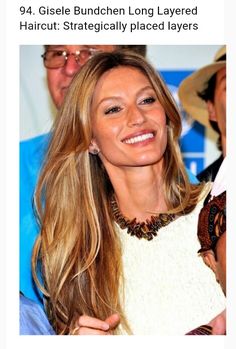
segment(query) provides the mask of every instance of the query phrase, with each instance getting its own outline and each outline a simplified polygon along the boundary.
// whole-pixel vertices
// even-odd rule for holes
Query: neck
[[[144,221],[152,216],[161,212],[167,212],[167,207],[164,199],[163,190],[163,182],[159,166],[148,167],[130,168],[124,171],[119,168],[117,174],[117,168],[114,177],[110,170],[109,176],[113,186],[117,203],[122,214],[129,219],[136,218],[138,222]]]

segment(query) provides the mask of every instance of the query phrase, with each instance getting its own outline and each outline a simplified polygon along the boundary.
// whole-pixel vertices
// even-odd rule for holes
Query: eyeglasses
[[[86,63],[90,58],[100,51],[96,49],[92,48],[87,48],[89,49],[84,49],[77,51],[73,53],[70,53],[64,50],[65,51],[59,50],[49,50],[47,51],[43,54],[40,56],[42,57],[44,62],[44,66],[49,69],[55,69],[63,67],[66,63],[67,60],[70,55],[74,56],[75,60],[77,63],[82,65]]]

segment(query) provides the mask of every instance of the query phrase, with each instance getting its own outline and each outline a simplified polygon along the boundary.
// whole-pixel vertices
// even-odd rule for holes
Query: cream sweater
[[[124,310],[133,333],[137,335],[183,335],[194,328],[207,323],[225,308],[225,298],[221,289],[216,281],[214,273],[206,266],[197,252],[200,247],[197,236],[197,225],[198,215],[203,203],[203,199],[192,213],[181,217],[172,222],[167,226],[160,229],[157,236],[150,241],[140,240],[134,236],[130,236],[126,230],[121,230],[117,224],[123,247],[123,262],[125,282],[124,289]],[[125,333],[121,327],[121,334]]]

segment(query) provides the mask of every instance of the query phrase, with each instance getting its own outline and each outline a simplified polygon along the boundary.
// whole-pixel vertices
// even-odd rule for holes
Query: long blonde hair
[[[83,314],[103,319],[115,312],[119,313],[121,317],[121,323],[129,334],[131,331],[122,308],[122,295],[123,275],[120,240],[115,228],[109,202],[113,189],[107,174],[98,156],[91,155],[88,150],[92,137],[91,112],[91,102],[96,84],[101,76],[108,70],[121,66],[129,66],[137,68],[147,76],[156,92],[157,97],[166,111],[168,130],[168,141],[165,153],[164,184],[165,199],[170,211],[182,214],[191,212],[198,201],[203,185],[193,186],[189,182],[182,159],[178,143],[181,130],[181,119],[173,98],[160,77],[146,60],[138,54],[127,51],[118,51],[111,53],[102,53],[93,57],[74,78],[55,123],[46,159],[37,187],[35,195],[35,203],[39,219],[41,230],[34,247],[32,262],[34,278],[44,294],[47,301],[47,307],[48,315],[57,334],[70,334],[76,326],[76,320]],[[42,275],[43,287],[40,283],[37,272],[39,267]]]

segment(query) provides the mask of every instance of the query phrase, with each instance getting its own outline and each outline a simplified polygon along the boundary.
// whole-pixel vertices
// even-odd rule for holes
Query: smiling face
[[[69,55],[64,66],[59,68],[51,69],[47,69],[47,76],[48,88],[56,108],[60,108],[63,102],[65,95],[72,80],[75,74],[81,69],[85,62],[81,65],[80,61],[76,61],[75,56]],[[115,50],[115,45],[50,45],[47,49],[56,53],[65,51],[72,54],[78,51],[91,48],[100,51],[106,52],[110,52]]]
[[[93,97],[91,109],[92,115],[92,127],[93,137],[89,151],[99,150],[99,155],[104,165],[108,172],[110,167],[137,167],[151,165],[158,163],[162,165],[163,157],[167,143],[167,132],[165,111],[158,100],[155,92],[148,78],[139,70],[135,68],[127,66],[121,66],[110,70],[103,74],[96,86]]]

